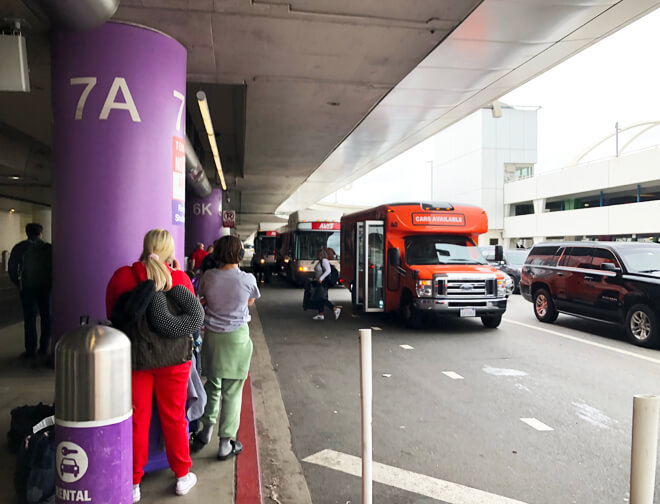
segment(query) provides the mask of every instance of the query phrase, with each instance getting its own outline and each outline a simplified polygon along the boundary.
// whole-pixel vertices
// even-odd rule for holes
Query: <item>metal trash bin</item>
[[[110,327],[97,325],[85,325],[65,334],[59,341],[55,350],[56,382],[55,405],[56,471],[56,503],[89,502],[96,504],[132,504],[132,431],[131,362],[130,342],[124,333]]]

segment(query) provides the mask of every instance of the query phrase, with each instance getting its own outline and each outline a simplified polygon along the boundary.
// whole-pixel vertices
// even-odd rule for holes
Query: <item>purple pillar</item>
[[[151,228],[167,228],[174,237],[177,257],[181,263],[184,255],[186,49],[175,40],[157,31],[127,24],[107,23],[91,32],[55,32],[52,47],[53,146],[54,171],[53,238],[54,286],[53,292],[54,332],[55,339],[79,323],[80,316],[89,314],[92,319],[106,319],[105,290],[114,269],[139,259],[144,234]]]
[[[222,220],[222,190],[216,187],[209,196],[202,198],[189,193],[186,203],[186,244],[185,251],[189,257],[198,242],[202,242],[207,247],[221,236]]]

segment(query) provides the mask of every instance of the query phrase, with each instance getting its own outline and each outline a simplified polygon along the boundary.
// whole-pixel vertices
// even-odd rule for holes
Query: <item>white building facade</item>
[[[560,170],[537,175],[531,178],[506,183],[504,187],[504,232],[505,246],[513,246],[521,242],[527,246],[543,240],[580,240],[585,239],[608,240],[658,240],[660,233],[660,145],[644,150],[597,161],[567,167]]]
[[[504,189],[506,180],[531,176],[537,159],[537,108],[520,109],[502,106],[502,115],[496,118],[490,109],[482,109],[449,128],[435,135],[431,187],[432,200],[472,204],[485,208],[489,221],[489,232],[481,236],[479,245],[504,244],[506,219]]]

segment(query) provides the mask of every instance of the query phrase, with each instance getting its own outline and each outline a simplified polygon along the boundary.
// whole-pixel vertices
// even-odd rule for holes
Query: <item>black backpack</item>
[[[40,403],[37,405],[28,405],[17,407],[11,410],[11,416],[10,429],[7,435],[9,449],[11,453],[16,453],[27,436],[32,433],[32,427],[47,417],[54,415],[54,405]]]
[[[40,241],[30,242],[23,255],[20,268],[20,275],[21,289],[50,289],[52,284],[52,248],[51,244],[38,240]]]
[[[331,264],[330,267],[330,273],[324,280],[326,287],[333,287],[337,285],[339,281],[339,273],[335,266]]]
[[[44,503],[53,503],[55,495],[56,467],[56,445],[53,421],[40,425],[38,432],[31,433],[21,443],[17,457],[14,484],[20,502],[31,504]]]

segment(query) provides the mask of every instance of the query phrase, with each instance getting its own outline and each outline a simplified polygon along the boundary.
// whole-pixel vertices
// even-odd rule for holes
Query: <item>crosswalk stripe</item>
[[[373,463],[373,481],[438,500],[448,504],[525,504],[524,502],[497,495],[473,488],[387,465],[378,463]],[[356,476],[361,478],[361,458],[332,450],[326,449],[307,457],[304,461]]]
[[[464,377],[457,373],[452,371],[445,371],[441,373],[443,374],[450,378],[455,380],[464,379]]]

